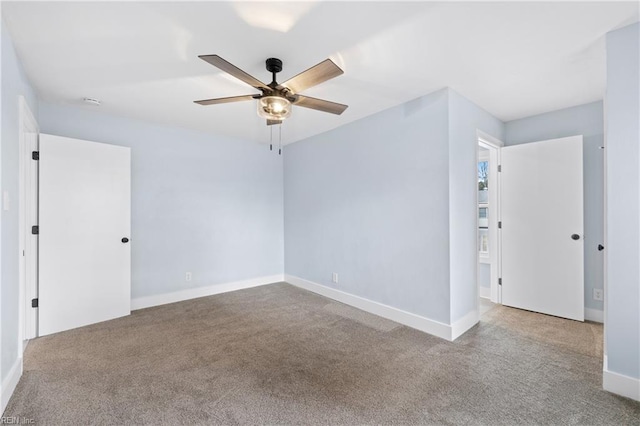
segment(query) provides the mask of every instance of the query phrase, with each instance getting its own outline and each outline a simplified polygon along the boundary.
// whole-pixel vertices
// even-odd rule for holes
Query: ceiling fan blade
[[[250,100],[255,99],[253,95],[245,95],[241,96],[238,96],[219,98],[195,101],[193,102],[202,105],[208,105],[228,103]]]
[[[336,77],[344,73],[334,62],[329,59],[326,59],[318,64],[302,72],[283,83],[278,86],[280,88],[285,87],[291,90],[294,94]]]
[[[257,89],[265,89],[269,90],[270,88],[259,80],[237,67],[217,55],[201,55],[198,57],[242,81]]]
[[[266,122],[267,122],[267,126],[275,125],[283,123],[282,122],[282,120],[273,120],[267,119]]]
[[[300,106],[321,111],[330,113],[338,115],[342,114],[348,107],[347,105],[337,103],[320,99],[310,97],[306,96],[298,95],[298,99],[294,103],[294,105]]]

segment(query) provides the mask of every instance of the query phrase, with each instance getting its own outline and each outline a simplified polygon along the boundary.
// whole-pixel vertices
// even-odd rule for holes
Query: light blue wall
[[[478,282],[480,286],[486,288],[490,288],[491,284],[491,265],[486,263],[479,263],[479,267]]]
[[[19,164],[19,96],[24,96],[32,112],[37,117],[37,98],[25,75],[17,56],[10,37],[2,24],[1,35],[1,66],[2,70],[1,85],[1,168],[2,190],[9,192],[10,206],[9,211],[1,211],[1,272],[0,276],[1,324],[1,376],[3,380],[18,357],[19,258],[18,206]]]
[[[285,271],[289,274],[445,323],[449,323],[449,266],[448,109],[448,90],[445,89],[285,147],[284,153],[285,221]],[[339,273],[339,284],[331,283],[332,272]]]
[[[503,123],[469,100],[449,88],[449,195],[450,251],[451,324],[477,309],[478,300],[477,279],[478,274],[477,251],[477,160],[478,130],[503,141],[505,134]]]
[[[604,289],[604,274],[603,269],[604,253],[597,250],[598,244],[604,244],[604,151],[599,147],[604,146],[604,126],[603,103],[600,101],[512,121],[506,123],[506,145],[514,145],[583,134],[584,145],[583,156],[584,178],[584,248],[585,308],[603,310],[603,302],[593,300],[593,288]]]
[[[83,107],[72,107],[40,103],[40,124],[42,132],[76,138],[132,147],[132,297],[136,298],[192,288],[279,274],[284,271],[282,157],[268,150],[268,146],[179,128],[163,126],[105,114]],[[193,272],[193,281],[185,282],[186,271]]]
[[[640,379],[640,171],[640,24],[637,23],[607,34],[607,91],[606,95],[607,185],[607,282],[605,330],[605,348],[608,360],[608,369],[613,372]]]
[[[505,136],[502,123],[451,89],[445,89],[295,144],[285,147],[285,267],[286,273],[448,324],[475,310],[477,305],[476,222],[477,207],[475,203],[477,188],[476,162],[477,128],[498,138]],[[332,271],[340,276],[338,285],[331,282]]]

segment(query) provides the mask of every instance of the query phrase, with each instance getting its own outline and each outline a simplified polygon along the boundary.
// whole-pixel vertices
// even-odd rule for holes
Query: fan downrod
[[[276,74],[282,71],[282,62],[280,59],[274,58],[268,58],[266,61],[266,68],[268,72],[272,73],[272,84],[277,84],[276,81]]]

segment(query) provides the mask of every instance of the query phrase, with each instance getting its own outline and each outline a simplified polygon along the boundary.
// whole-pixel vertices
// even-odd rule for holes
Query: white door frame
[[[606,95],[603,104],[603,146],[599,147],[603,152],[603,231],[603,243],[604,247],[603,256],[603,291],[604,295],[603,308],[603,315],[602,319],[603,325],[603,380],[608,370],[607,340],[608,330],[607,312],[608,284],[608,211],[608,193],[607,189],[608,181],[607,137],[608,133],[607,104]]]
[[[32,159],[31,153],[38,150],[38,138],[33,139],[28,137],[28,134],[39,134],[39,126],[24,97],[20,95],[18,104],[19,108],[19,242],[19,324],[18,343],[19,357],[21,357],[26,346],[25,342],[37,336],[37,309],[31,308],[31,300],[37,297],[37,246],[31,233],[31,226],[37,225],[38,175],[37,162]]]
[[[493,183],[489,190],[489,252],[491,273],[490,284],[490,300],[494,303],[501,303],[501,289],[499,283],[499,278],[501,274],[501,250],[500,237],[498,225],[501,216],[500,205],[500,182],[498,170],[500,163],[500,150],[505,144],[498,139],[477,129],[476,159],[479,157],[479,146],[489,150],[489,181]],[[478,194],[476,190],[476,205],[478,205]],[[480,260],[478,252],[478,265]],[[477,186],[477,177],[476,179],[476,188]]]

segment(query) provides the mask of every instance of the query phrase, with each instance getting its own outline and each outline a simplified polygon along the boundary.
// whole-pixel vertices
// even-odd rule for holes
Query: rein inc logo
[[[22,425],[35,424],[35,419],[31,418],[15,416],[7,416],[3,417],[0,417],[0,425]]]

